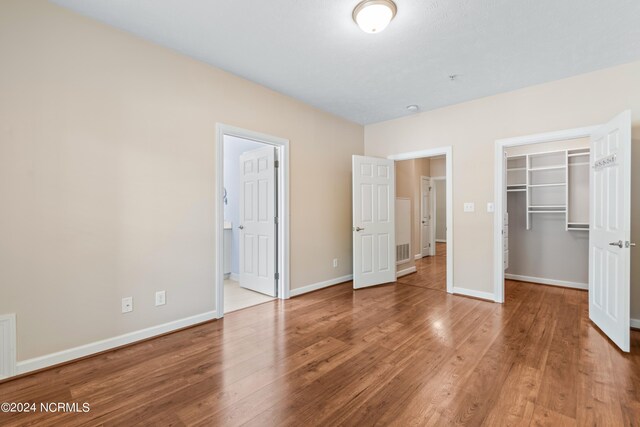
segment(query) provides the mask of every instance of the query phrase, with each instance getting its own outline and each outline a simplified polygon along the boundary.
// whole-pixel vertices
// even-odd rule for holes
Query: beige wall
[[[19,361],[201,313],[214,310],[215,124],[219,122],[291,139],[291,286],[295,288],[351,274],[351,155],[363,152],[363,128],[247,81],[40,0],[4,0],[0,14],[0,196],[0,313],[17,313]],[[120,299],[125,296],[134,296],[134,312],[124,315],[120,313]],[[167,305],[157,308],[152,304],[155,290],[167,290]],[[332,259],[338,257],[340,267],[332,269]]]
[[[430,162],[428,158],[418,159],[395,161],[396,173],[396,197],[410,198],[412,207],[411,230],[412,239],[411,244],[412,258],[409,262],[397,265],[397,271],[406,269],[415,266],[415,261],[414,256],[420,253],[421,240],[420,231],[420,176],[430,176]]]
[[[493,292],[493,266],[492,262],[493,244],[493,214],[485,212],[486,203],[493,200],[494,157],[494,141],[498,139],[593,125],[605,122],[625,109],[631,109],[633,113],[633,135],[637,139],[640,134],[640,61],[629,64],[435,110],[365,127],[365,151],[367,155],[380,156],[450,145],[453,150],[453,194],[454,274],[455,286],[485,292]],[[640,251],[632,251],[632,317],[640,319]],[[640,187],[640,167],[633,167],[632,218],[638,218],[640,214],[638,191]],[[640,224],[636,220],[632,224],[632,238],[640,242]],[[463,213],[463,202],[476,202],[476,213]],[[639,147],[637,140],[634,144],[634,165],[640,165]]]
[[[430,158],[430,172],[432,177],[446,177],[446,157],[438,157],[436,158]]]
[[[416,174],[415,160],[408,160],[404,161],[399,161],[395,162],[396,185],[396,197],[405,198],[410,199],[411,207],[411,237],[411,249],[412,255],[415,253],[415,228],[414,213],[415,203],[414,196],[415,184],[414,182]],[[415,266],[415,262],[413,258],[408,262],[397,265],[397,271],[403,270]]]

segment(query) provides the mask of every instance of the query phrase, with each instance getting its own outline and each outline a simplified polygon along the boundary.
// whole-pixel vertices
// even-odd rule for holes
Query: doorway
[[[444,156],[436,156],[395,161],[396,181],[396,239],[397,267],[396,276],[397,282],[446,292],[447,274],[446,229],[446,184],[439,194],[443,211],[440,221],[442,230],[441,243],[436,242],[437,222],[437,208],[436,177],[442,185],[446,183],[446,160]],[[402,257],[403,253],[411,254],[411,257]],[[406,247],[411,249],[402,250]]]
[[[372,286],[396,281],[398,277],[406,276],[418,271],[415,264],[423,258],[421,230],[421,200],[430,201],[433,195],[427,194],[426,200],[421,197],[421,177],[430,175],[422,172],[422,162],[427,162],[432,158],[439,158],[444,166],[445,186],[446,247],[442,247],[443,255],[443,276],[440,281],[447,284],[442,289],[450,293],[456,293],[453,285],[452,168],[452,152],[451,147],[438,148],[393,155],[386,159],[362,156],[353,156],[353,241],[354,289]],[[396,180],[401,181],[407,179],[411,180],[410,189],[407,194],[397,193]],[[410,165],[407,169],[413,171],[407,174],[403,165]],[[429,232],[429,241],[434,241],[433,233]],[[425,260],[433,258],[430,251],[426,256]]]
[[[288,225],[288,141],[278,138],[224,125],[218,125],[217,152],[218,203],[216,224],[219,238],[216,265],[216,311],[219,318],[230,312],[279,298],[289,298]]]
[[[589,318],[617,345],[624,351],[629,351],[630,307],[630,248],[634,245],[630,240],[630,174],[631,114],[627,110],[603,125],[496,141],[496,171],[495,178],[496,212],[494,226],[494,290],[496,302],[505,302],[505,277],[542,284],[588,289]],[[523,240],[528,240],[530,249],[540,247],[521,258],[548,260],[544,269],[560,274],[570,274],[574,264],[578,265],[576,272],[582,275],[582,281],[548,279],[522,275],[504,274],[517,262],[517,268],[526,268],[518,257],[512,259],[513,239],[518,236]],[[547,150],[549,145],[566,144],[576,140],[581,146]],[[540,240],[552,240],[551,244],[541,249]],[[562,235],[554,224],[562,221]],[[569,246],[579,249],[581,256],[569,250]],[[535,226],[538,231],[537,237],[531,232]],[[527,151],[527,146],[536,146]],[[589,284],[583,283],[585,276]]]

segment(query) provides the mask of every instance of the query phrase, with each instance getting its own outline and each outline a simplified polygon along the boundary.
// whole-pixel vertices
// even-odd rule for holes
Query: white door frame
[[[455,293],[453,273],[454,260],[453,253],[453,197],[453,171],[452,146],[446,146],[437,148],[422,150],[391,155],[386,158],[397,161],[434,157],[444,155],[446,164],[446,201],[447,211],[446,216],[447,238],[447,258],[446,289],[448,293]]]
[[[278,287],[278,298],[287,300],[290,296],[290,252],[289,248],[290,242],[289,238],[290,234],[289,183],[289,140],[235,127],[220,123],[216,123],[216,196],[215,200],[216,208],[215,224],[216,240],[216,258],[215,262],[216,274],[215,284],[216,306],[216,318],[222,318],[224,314],[224,271],[223,266],[224,206],[223,202],[224,186],[224,135],[233,136],[277,147],[279,164],[277,189],[278,229],[277,237],[278,241],[278,248],[276,256],[279,274]]]
[[[436,185],[433,181],[445,181],[446,185],[446,176],[438,176],[434,177],[431,177],[432,186],[433,216],[432,224],[434,225],[433,239],[432,240],[434,246],[433,249],[433,255],[437,255],[435,248],[435,246],[438,242],[437,241],[436,231],[437,221],[437,190]]]
[[[504,266],[503,237],[502,233],[503,229],[503,220],[502,215],[504,207],[504,152],[505,148],[532,144],[553,142],[581,138],[591,137],[592,133],[601,126],[592,126],[524,136],[495,140],[494,167],[494,199],[495,197],[493,266],[494,274],[494,301],[500,303],[504,303]]]

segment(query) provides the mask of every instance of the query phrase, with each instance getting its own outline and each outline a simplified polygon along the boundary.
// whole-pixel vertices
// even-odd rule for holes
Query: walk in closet
[[[589,182],[589,148],[560,149],[545,151],[533,151],[538,147],[530,146],[530,152],[514,154],[507,152],[506,169],[507,212],[508,216],[505,239],[505,265],[507,278],[550,284],[586,288],[588,281]]]

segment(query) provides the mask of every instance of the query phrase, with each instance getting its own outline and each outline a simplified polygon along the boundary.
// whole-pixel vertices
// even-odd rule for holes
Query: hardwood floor
[[[417,272],[399,278],[398,282],[405,284],[443,291],[446,291],[446,243],[436,243],[436,255],[422,258],[415,261]]]
[[[640,332],[632,332],[632,353],[623,355],[588,321],[586,292],[517,282],[507,282],[506,303],[502,305],[448,294],[444,291],[401,283],[353,291],[350,282],[285,301],[274,301],[229,314],[219,320],[0,385],[0,402],[89,402],[91,409],[88,413],[0,414],[1,426],[24,425],[226,425],[272,426],[277,425],[471,425],[587,425],[610,426],[640,424]]]

